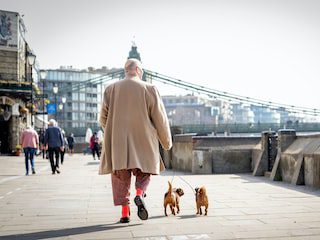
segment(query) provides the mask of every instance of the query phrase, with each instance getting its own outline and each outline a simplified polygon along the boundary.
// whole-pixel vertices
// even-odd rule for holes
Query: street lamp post
[[[57,109],[58,111],[57,106],[57,97],[58,89],[59,89],[57,85],[56,84],[53,88],[53,92],[55,95],[55,119],[57,122]]]
[[[33,83],[32,68],[35,62],[36,57],[37,56],[32,53],[33,52],[28,52],[27,55],[28,62],[31,67],[31,71],[30,75],[31,77],[30,81],[31,87],[31,126],[33,127],[34,124],[33,119],[33,107],[34,103],[33,96]]]
[[[63,128],[65,128],[65,105],[63,108]],[[62,99],[62,101],[63,106],[66,102],[66,97],[62,97],[61,101]]]
[[[40,77],[42,80],[42,89],[43,97],[42,95],[43,99],[42,97],[43,111],[42,109],[43,115],[43,132],[44,134],[45,124],[45,104],[44,89],[45,91],[44,87],[45,79],[47,75],[47,72],[45,70],[41,70],[40,73]]]

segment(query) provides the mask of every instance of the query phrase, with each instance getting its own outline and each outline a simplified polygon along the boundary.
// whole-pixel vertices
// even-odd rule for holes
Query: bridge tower
[[[130,49],[128,59],[131,58],[137,59],[141,62],[142,62],[141,59],[140,54],[137,49],[137,47],[134,41],[132,41],[131,51]],[[146,74],[144,71],[142,78],[143,81],[149,82],[151,83],[152,82],[151,78],[147,78]]]
[[[140,54],[137,49],[137,47],[134,41],[133,40],[131,49],[129,53],[128,59],[131,58],[138,59],[141,63],[141,59]]]

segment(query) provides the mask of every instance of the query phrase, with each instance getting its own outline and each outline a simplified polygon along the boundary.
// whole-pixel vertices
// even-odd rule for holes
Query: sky
[[[269,101],[298,106],[320,108],[319,82],[320,72],[320,1],[316,0],[166,0],[159,1],[139,0],[29,0],[0,0],[0,9],[20,12],[28,31],[26,38],[36,55],[41,68],[51,69],[58,68],[63,65],[81,69],[91,66],[97,68],[104,66],[111,68],[123,66],[134,39],[140,53],[144,68],[186,81],[210,87],[218,90]],[[161,87],[161,94],[172,94],[174,90]]]

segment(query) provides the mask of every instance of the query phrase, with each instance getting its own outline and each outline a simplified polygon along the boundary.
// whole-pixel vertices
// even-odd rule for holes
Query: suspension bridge
[[[231,104],[240,104],[257,107],[266,108],[274,111],[300,115],[301,116],[312,116],[316,118],[320,116],[320,109],[291,105],[260,99],[252,98],[214,89],[201,85],[185,81],[158,73],[144,68],[143,80],[149,82],[157,82],[165,85],[199,94],[205,98],[209,99],[225,101]],[[290,123],[286,125],[275,123],[262,123],[254,124],[250,123],[246,124],[240,123],[216,124],[204,125],[193,125],[181,126],[184,130],[184,132],[197,132],[203,133],[214,132],[219,133],[229,131],[236,133],[251,133],[253,132],[258,133],[265,130],[277,130],[285,127],[290,128],[294,128],[298,131],[320,131],[320,123],[315,122],[309,123],[303,123]],[[60,90],[64,92],[76,92],[93,85],[105,85],[113,81],[119,80],[124,78],[125,74],[123,69],[117,69],[93,78],[78,82],[69,87]]]

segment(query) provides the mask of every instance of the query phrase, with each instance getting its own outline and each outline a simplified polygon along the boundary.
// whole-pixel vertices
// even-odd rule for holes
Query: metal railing
[[[209,125],[205,124],[193,125],[187,125],[173,126],[180,129],[181,129],[183,133],[201,133],[205,134],[212,133],[226,133],[224,132],[231,133],[260,133],[264,131],[277,131],[281,129],[294,129],[298,132],[320,132],[320,123],[311,123],[285,124],[269,123],[251,124],[247,124],[231,123],[229,124],[215,124]]]

